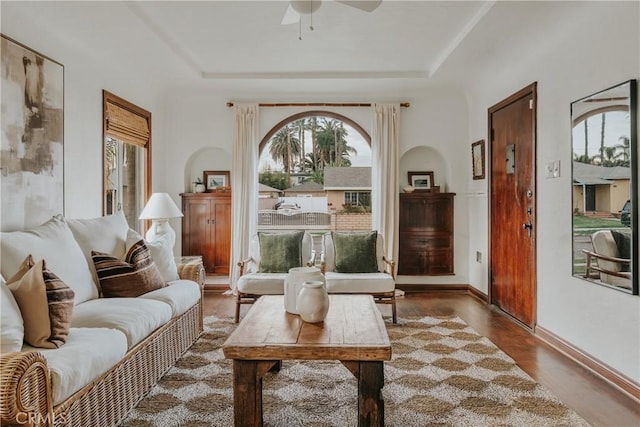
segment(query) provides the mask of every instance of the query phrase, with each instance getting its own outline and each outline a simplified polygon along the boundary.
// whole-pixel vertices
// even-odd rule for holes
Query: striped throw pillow
[[[8,285],[20,309],[24,324],[24,340],[31,346],[41,348],[59,348],[67,341],[74,304],[74,292],[52,272],[47,269],[44,259],[35,264],[31,255],[28,255],[16,274],[8,280]]]
[[[106,253],[91,251],[92,258],[104,297],[135,297],[167,286],[152,258],[151,253],[143,239],[133,244],[126,254],[124,260]]]

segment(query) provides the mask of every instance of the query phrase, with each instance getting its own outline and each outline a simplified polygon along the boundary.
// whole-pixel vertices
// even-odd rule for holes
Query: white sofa
[[[47,268],[74,291],[74,304],[66,343],[58,348],[34,348],[23,342],[24,327],[20,309],[7,285],[1,282],[2,316],[1,324],[2,346],[2,364],[0,368],[0,420],[2,424],[19,424],[79,426],[115,426],[198,337],[202,331],[202,297],[204,271],[200,263],[176,266],[169,248],[152,248],[151,253],[160,268],[166,286],[134,298],[101,298],[91,255],[92,250],[112,254],[119,258],[124,257],[129,229],[123,214],[83,220],[68,220],[58,217],[30,230],[1,234],[1,248],[0,273],[8,280],[27,256],[31,254],[34,260],[45,259]]]

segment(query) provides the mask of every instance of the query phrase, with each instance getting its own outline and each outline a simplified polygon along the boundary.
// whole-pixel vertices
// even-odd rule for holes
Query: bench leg
[[[237,323],[239,322],[240,312],[241,300],[240,302],[241,297],[239,292],[237,296],[236,297],[236,301],[235,316],[234,320],[236,324]]]
[[[391,301],[392,307],[392,320],[393,324],[397,324],[397,316],[396,301],[395,294],[392,298],[392,303]]]

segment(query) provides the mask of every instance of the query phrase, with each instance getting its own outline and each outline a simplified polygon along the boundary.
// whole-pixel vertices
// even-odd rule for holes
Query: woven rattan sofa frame
[[[203,331],[202,297],[199,302],[183,314],[172,319],[127,352],[124,358],[105,373],[60,404],[53,407],[50,381],[46,359],[38,352],[3,353],[0,363],[0,425],[25,425],[61,427],[102,427],[118,425],[161,377],[195,341]],[[192,280],[200,284],[202,296],[204,282],[204,268],[200,262],[178,265],[179,278]]]

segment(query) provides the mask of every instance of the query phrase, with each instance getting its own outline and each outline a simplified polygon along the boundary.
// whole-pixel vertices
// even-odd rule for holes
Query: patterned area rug
[[[398,325],[386,324],[392,344],[393,359],[385,364],[385,384],[383,390],[385,405],[385,425],[401,427],[424,426],[589,426],[586,422],[524,373],[511,359],[486,338],[479,335],[459,318],[424,318],[412,320],[400,319]],[[122,425],[126,427],[177,426],[233,426],[232,362],[224,358],[221,346],[236,326],[231,320],[207,317],[204,334],[160,381],[129,415]],[[263,417],[266,426],[357,426],[357,387],[355,377],[339,362],[284,361],[280,373],[267,373],[263,382]]]

